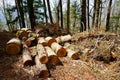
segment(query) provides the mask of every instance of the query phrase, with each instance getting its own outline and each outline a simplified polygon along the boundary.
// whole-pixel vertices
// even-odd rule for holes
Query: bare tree
[[[61,28],[63,28],[63,15],[62,4],[62,0],[60,0],[59,5],[60,3],[60,12],[61,24]]]

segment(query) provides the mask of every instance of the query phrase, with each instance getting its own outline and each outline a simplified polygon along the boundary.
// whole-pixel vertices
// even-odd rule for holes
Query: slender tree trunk
[[[81,31],[86,31],[86,0],[82,0],[82,6],[81,4],[82,10],[81,23]]]
[[[32,30],[36,24],[35,20],[34,11],[33,4],[34,0],[27,0],[27,4],[29,15],[29,17]]]
[[[110,0],[109,3],[107,14],[106,23],[106,31],[109,31],[110,29],[109,25],[110,17],[111,10],[112,0]]]
[[[43,0],[44,10],[44,12],[46,23],[48,23],[47,14],[46,8],[46,4],[45,0]]]
[[[48,11],[49,11],[50,22],[53,23],[53,20],[51,11],[50,4],[49,0],[47,0]]]
[[[95,17],[96,5],[96,0],[94,0],[94,7],[93,16],[92,23],[92,27],[94,27],[94,22],[95,24],[94,19],[95,21]]]
[[[18,14],[20,18],[19,20],[20,22],[20,28],[25,28],[24,15],[22,2],[19,0],[15,0],[17,9],[19,14]]]
[[[63,15],[62,4],[62,0],[60,0],[60,14],[61,12],[60,16],[61,15],[60,19],[61,17],[61,28],[63,28]]]
[[[88,19],[87,17],[88,21],[88,29],[90,29],[90,27],[89,23],[90,25],[89,20],[89,0],[87,0],[88,7],[87,8],[87,13]]]
[[[69,34],[70,30],[69,32],[70,26],[70,0],[67,0],[67,31]]]
[[[59,25],[59,4],[57,7],[57,12],[56,17],[57,15],[57,21]]]
[[[96,28],[94,27],[99,28],[98,22],[99,18],[99,16],[100,4],[101,0],[96,0],[95,12],[94,10],[95,14],[94,16],[95,16],[93,20],[94,20],[94,22],[93,27]]]
[[[99,28],[101,26],[101,22],[102,10],[102,0],[100,3],[100,10],[99,21]]]

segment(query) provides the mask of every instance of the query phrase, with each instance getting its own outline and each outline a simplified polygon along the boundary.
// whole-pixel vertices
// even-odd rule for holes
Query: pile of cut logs
[[[9,54],[17,54],[22,53],[23,64],[24,68],[26,66],[31,66],[35,65],[38,71],[37,72],[35,75],[38,75],[40,77],[47,77],[49,76],[49,72],[47,68],[46,64],[50,64],[55,65],[60,62],[59,57],[63,57],[67,56],[75,60],[79,58],[79,57],[78,53],[71,49],[70,49],[66,46],[61,46],[60,43],[71,40],[72,38],[72,36],[68,34],[69,35],[60,36],[55,38],[51,37],[40,37],[39,34],[37,34],[32,31],[28,29],[27,30],[23,29],[22,29],[18,32],[17,33],[18,38],[17,36],[17,38],[13,38],[6,43],[6,52]]]

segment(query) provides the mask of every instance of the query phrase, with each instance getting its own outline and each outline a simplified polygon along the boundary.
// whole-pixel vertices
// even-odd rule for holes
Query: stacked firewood
[[[66,46],[61,46],[60,43],[71,40],[72,38],[72,36],[68,34],[68,35],[61,36],[57,37],[40,37],[39,34],[36,33],[29,29],[21,29],[21,30],[17,32],[17,36],[19,37],[15,38],[14,38],[8,41],[6,45],[6,52],[9,54],[17,54],[22,53],[23,65],[24,67],[29,66],[36,66],[36,70],[34,74],[34,75],[38,75],[40,77],[47,77],[49,76],[49,72],[46,65],[47,64],[55,65],[60,62],[59,57],[65,57],[67,56],[75,60],[79,58],[79,57],[78,53],[71,49],[70,50],[67,44],[67,46],[65,45]]]

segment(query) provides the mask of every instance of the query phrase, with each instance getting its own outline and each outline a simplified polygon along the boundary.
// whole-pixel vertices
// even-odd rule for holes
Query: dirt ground
[[[30,74],[25,72],[22,61],[22,54],[14,55],[10,55],[6,54],[5,49],[6,42],[13,37],[15,37],[15,34],[10,33],[6,32],[0,32],[0,80],[120,80],[120,52],[120,48],[119,50],[120,44],[119,37],[117,36],[114,37],[110,35],[106,36],[107,34],[104,36],[100,36],[100,38],[96,37],[95,35],[93,36],[86,37],[82,38],[78,37],[82,34],[78,34],[74,35],[74,40],[70,42],[67,42],[72,44],[74,49],[79,51],[79,53],[80,55],[78,60],[72,60],[72,59],[67,57],[59,58],[61,62],[62,63],[60,63],[56,65],[49,65],[48,67],[50,74],[51,75],[47,78],[46,79],[42,78],[38,78],[38,76],[33,76]],[[109,41],[111,45],[114,40],[114,47],[111,48],[111,50],[116,54],[114,55],[118,55],[114,58],[116,59],[112,59],[108,56],[107,58],[105,57],[106,55],[102,53],[106,53],[110,50],[107,49],[109,48],[107,44],[105,43],[109,43]],[[84,53],[85,49],[86,49],[89,48],[94,51],[89,54],[87,53]],[[100,45],[95,45],[98,44],[99,43],[100,41]],[[109,57],[110,59],[108,59]],[[97,42],[98,40],[98,43]]]

